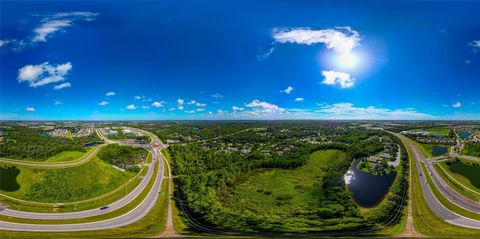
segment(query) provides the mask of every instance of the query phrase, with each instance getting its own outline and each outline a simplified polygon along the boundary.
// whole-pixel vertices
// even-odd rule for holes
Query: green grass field
[[[447,170],[452,177],[463,185],[475,191],[480,193],[480,175],[479,177],[480,169],[480,163],[464,160],[457,160],[449,165],[447,162],[442,162],[441,164],[443,168]]]
[[[62,162],[73,161],[77,160],[86,155],[94,149],[96,147],[88,147],[86,152],[74,151],[65,151],[50,157],[46,160],[44,161],[47,162]]]
[[[346,157],[342,152],[333,150],[319,151],[312,154],[309,159],[307,164],[299,168],[293,170],[279,169],[264,169],[254,170],[246,174],[233,186],[224,191],[219,192],[220,201],[227,207],[240,212],[247,210],[257,214],[270,215],[291,215],[300,209],[306,210],[319,205],[319,201],[324,197],[323,192],[321,188],[322,180],[328,172],[328,168],[334,165]]]
[[[30,201],[47,202],[66,202],[77,201],[99,196],[115,189],[122,185],[137,174],[130,172],[122,172],[113,168],[111,165],[99,159],[95,156],[91,161],[78,167],[55,169],[38,169],[20,166],[16,166],[20,169],[20,173],[17,177],[17,181],[20,185],[20,189],[13,192],[0,191],[0,193],[19,199]]]
[[[427,129],[428,132],[439,135],[444,136],[448,136],[450,131],[451,130],[447,127],[435,127]]]

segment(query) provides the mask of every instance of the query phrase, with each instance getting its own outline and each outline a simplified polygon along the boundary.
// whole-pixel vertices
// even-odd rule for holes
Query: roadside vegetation
[[[45,161],[52,157],[57,158],[70,157],[67,152],[67,156],[58,154],[66,151],[83,153],[87,152],[85,145],[94,142],[101,142],[101,140],[95,133],[88,136],[78,137],[55,137],[48,135],[48,131],[37,128],[33,128],[21,126],[11,126],[10,128],[2,128],[4,140],[0,145],[0,158],[4,158],[33,161]]]
[[[16,180],[21,187],[15,191],[8,191],[0,190],[0,193],[19,199],[30,201],[43,202],[68,202],[82,200],[102,195],[117,188],[136,175],[136,173],[130,172],[123,172],[114,168],[109,164],[99,159],[95,156],[90,162],[77,167],[54,169],[40,169],[21,166],[16,166],[21,172],[15,179],[11,178],[8,180]],[[4,167],[9,165],[2,164]]]
[[[464,155],[479,157],[480,157],[480,142],[467,142],[464,147],[461,153]]]
[[[136,172],[140,171],[141,165],[147,157],[148,152],[144,147],[127,146],[115,144],[111,144],[102,148],[98,153],[98,157],[102,160],[119,168],[132,172]]]

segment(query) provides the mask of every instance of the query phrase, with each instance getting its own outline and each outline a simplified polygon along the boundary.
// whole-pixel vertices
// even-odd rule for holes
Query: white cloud
[[[143,98],[140,96],[137,96],[133,97],[137,100],[139,100]]]
[[[109,104],[109,102],[107,101],[102,101],[98,103],[98,105],[103,106],[105,106]]]
[[[62,102],[57,100],[58,101],[54,101],[54,105],[58,105],[62,104]]]
[[[276,43],[292,43],[306,45],[311,45],[321,43],[325,44],[326,47],[333,50],[338,53],[343,54],[350,53],[354,47],[359,46],[360,42],[360,36],[358,32],[354,30],[350,27],[337,27],[333,29],[314,30],[310,28],[302,28],[280,29],[273,29],[273,37]]]
[[[181,105],[177,107],[179,110],[183,110],[185,108],[183,107],[185,106]]]
[[[224,98],[224,96],[218,93],[217,93],[210,95],[211,97],[219,99],[220,98]]]
[[[187,111],[184,112],[187,113],[192,114],[196,112],[197,111],[191,110]]]
[[[69,62],[62,64],[52,65],[47,62],[37,65],[27,65],[19,69],[18,77],[17,78],[19,82],[28,82],[30,87],[36,87],[41,86],[52,83],[60,82],[64,81],[66,77],[72,68],[72,64]],[[63,86],[59,89],[71,86],[67,81],[68,84],[62,84]]]
[[[149,109],[150,107],[151,106],[142,105],[142,107],[141,105],[142,109]]]
[[[232,110],[235,111],[241,111],[245,110],[245,108],[236,106],[232,106]]]
[[[304,101],[304,98],[300,97],[295,98],[295,101],[300,102],[300,101]]]
[[[184,104],[184,100],[180,98],[178,99],[177,100],[178,105],[183,105]]]
[[[38,23],[33,25],[37,25],[33,30],[33,35],[27,37],[23,39],[15,39],[3,40],[1,45],[11,45],[12,50],[16,51],[20,51],[28,47],[32,47],[36,45],[41,42],[45,42],[54,35],[59,32],[65,32],[67,28],[73,26],[76,22],[85,21],[93,21],[98,15],[97,13],[87,12],[62,12],[48,15],[32,15],[38,18]]]
[[[274,104],[272,104],[255,99],[251,103],[244,105],[247,107],[252,108],[256,111],[261,113],[272,114],[284,113],[285,111],[286,110]]]
[[[200,112],[205,111],[205,108],[197,108],[196,112],[197,111]]]
[[[365,108],[361,107],[356,107],[351,103],[338,103],[330,105],[325,105],[315,112],[319,113],[318,117],[329,119],[380,119],[397,120],[420,119],[427,119],[432,118],[432,116],[424,113],[418,112],[411,108],[393,110],[384,108],[378,108],[374,106],[369,106]]]
[[[474,53],[476,53],[480,52],[480,40],[476,40],[472,41],[469,45],[472,49]]]
[[[293,87],[289,86],[286,88],[287,89],[280,91],[287,94],[289,94],[293,91]]]
[[[54,88],[56,90],[58,90],[71,87],[71,84],[68,82],[63,83],[58,85],[55,85]]]
[[[197,102],[195,105],[198,107],[204,107],[207,105],[205,103],[201,103]]]
[[[129,110],[135,110],[136,108],[137,107],[133,104],[131,104],[127,106],[126,109]]]
[[[36,111],[35,108],[31,107],[26,107],[25,111],[26,110],[28,112],[35,112]]]
[[[350,88],[354,85],[355,79],[351,78],[349,74],[344,72],[330,71],[322,71],[322,75],[324,76],[324,80],[321,82],[324,84],[333,85],[337,84],[340,85],[340,88]]]
[[[188,102],[185,104],[190,105],[195,104],[197,102],[194,100],[192,100]]]
[[[108,92],[104,95],[107,96],[114,96],[117,94],[115,92],[111,91],[109,92]]]
[[[157,101],[153,102],[151,106],[154,107],[158,107],[156,108],[160,107],[163,107],[166,102],[164,101]]]
[[[456,102],[456,103],[451,106],[455,108],[460,108],[462,106],[461,102]]]

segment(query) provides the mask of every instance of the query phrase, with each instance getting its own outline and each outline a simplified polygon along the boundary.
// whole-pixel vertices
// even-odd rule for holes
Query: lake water
[[[460,138],[462,138],[463,139],[468,137],[468,135],[469,137],[471,133],[466,131],[461,132],[459,134]]]
[[[438,156],[446,154],[448,151],[448,147],[440,146],[433,146],[431,152],[433,156]]]
[[[16,179],[20,172],[20,170],[13,166],[9,166],[11,167],[0,167],[0,190],[11,192],[16,191],[20,189],[20,185],[18,183]]]
[[[395,179],[397,172],[395,171],[387,175],[379,176],[375,176],[357,169],[357,165],[360,161],[358,158],[351,167],[344,177],[348,189],[352,194],[352,196],[355,202],[362,207],[369,208],[373,207],[379,204],[383,199],[388,192]]]

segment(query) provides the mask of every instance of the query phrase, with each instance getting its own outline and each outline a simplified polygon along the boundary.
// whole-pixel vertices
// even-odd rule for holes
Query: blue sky
[[[305,1],[164,2],[63,1],[53,2],[2,1],[0,21],[0,120],[152,120],[175,119],[473,119],[480,120],[480,2],[386,1],[369,2]]]

